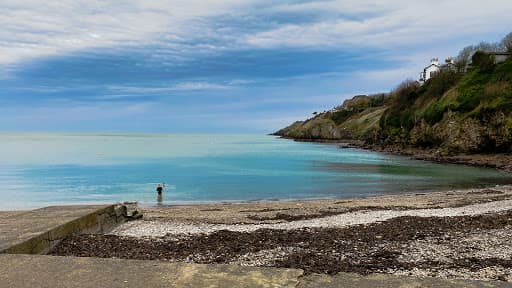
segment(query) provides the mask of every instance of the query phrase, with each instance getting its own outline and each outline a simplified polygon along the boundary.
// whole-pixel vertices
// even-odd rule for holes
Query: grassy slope
[[[340,111],[334,112],[328,112],[320,113],[314,117],[305,121],[298,121],[274,134],[297,139],[361,139],[374,131],[379,130],[379,121],[384,112],[386,107],[382,105],[377,105],[377,107],[370,107],[368,100],[370,96],[358,96],[359,100],[354,107],[353,99],[347,101],[342,107]],[[364,100],[362,104],[360,100]]]
[[[463,152],[510,152],[512,145],[512,60],[483,69],[476,68],[462,75],[451,72],[442,73],[414,91],[408,94],[412,101],[410,106],[397,108],[401,104],[395,102],[389,107],[381,121],[382,134],[380,138],[389,143],[399,143],[427,147],[442,147],[450,151]]]
[[[399,88],[378,102],[370,96],[359,96],[347,101],[335,112],[325,112],[305,121],[295,123],[275,134],[292,138],[313,139],[339,139],[352,138],[381,143],[410,145],[426,147],[443,147],[461,152],[506,152],[512,150],[512,60],[483,69],[476,68],[464,74],[449,72],[442,73],[421,86],[411,86]]]

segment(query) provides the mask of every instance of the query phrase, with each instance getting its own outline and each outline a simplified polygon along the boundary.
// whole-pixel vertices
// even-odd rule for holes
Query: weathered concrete
[[[0,211],[0,220],[1,218],[10,217],[15,215],[19,215],[27,212],[24,210],[20,210],[18,211]]]
[[[455,287],[512,287],[512,283],[457,280],[448,280],[433,278],[420,278],[385,275],[378,275],[362,276],[355,274],[341,273],[335,276],[319,275],[312,275],[304,276],[302,270],[269,268],[247,267],[231,265],[207,265],[153,261],[92,258],[66,257],[35,255],[22,255],[2,254],[0,258],[0,288],[37,287],[75,287],[79,288],[98,287],[126,288],[133,287],[240,287],[276,287],[325,288],[344,287],[377,288],[405,287],[409,288],[430,287],[448,288]]]
[[[320,275],[310,275],[302,278],[297,288],[329,288],[348,287],[371,288],[393,288],[397,287],[410,288],[421,288],[425,287],[438,288],[463,288],[492,287],[499,288],[512,287],[512,283],[493,281],[475,281],[451,279],[450,280],[437,278],[420,278],[401,276],[397,276],[382,274],[376,274],[363,277],[357,274],[344,273],[340,273],[334,276]]]
[[[302,274],[302,270],[242,267],[231,265],[205,265],[133,260],[89,258],[43,256],[37,255],[5,255],[0,255],[0,287],[18,288],[33,287],[67,287],[88,288],[107,287],[111,288],[144,287],[249,287],[296,287],[299,278]]]
[[[299,287],[304,288],[358,287],[362,288],[401,287],[512,287],[512,283],[458,280],[447,280],[435,278],[419,278],[387,275],[360,276],[356,274],[340,273],[335,276],[321,275],[312,275],[304,276],[302,270],[269,268],[245,267],[230,265],[206,265],[134,260],[46,256],[40,255],[0,254],[0,288],[37,287],[124,287]],[[62,238],[73,233],[101,232],[110,230],[116,223],[124,221],[126,217],[134,217],[136,213],[128,212],[126,206],[118,205],[106,206],[71,206],[49,207],[31,211],[0,214],[0,252],[34,254],[45,253]]]
[[[73,233],[103,232],[109,230],[116,224],[123,221],[126,214],[126,207],[118,205],[89,205],[87,206],[55,206],[18,213],[7,214],[7,216],[0,218],[0,253],[35,254],[41,254],[46,253],[60,240]]]

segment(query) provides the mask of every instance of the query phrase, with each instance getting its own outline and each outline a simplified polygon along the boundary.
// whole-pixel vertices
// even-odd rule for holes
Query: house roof
[[[441,66],[436,64],[433,64],[433,63],[429,65],[424,68],[424,72],[425,71],[432,66],[437,66],[435,67],[441,68]]]

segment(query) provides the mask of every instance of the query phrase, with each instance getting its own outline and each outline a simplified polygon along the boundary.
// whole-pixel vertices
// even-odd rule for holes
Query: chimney
[[[438,65],[439,65],[439,61],[438,58],[434,58],[432,59],[431,60],[431,64]]]
[[[446,59],[445,62],[447,64],[455,64],[455,62],[453,58],[451,57],[450,57]]]

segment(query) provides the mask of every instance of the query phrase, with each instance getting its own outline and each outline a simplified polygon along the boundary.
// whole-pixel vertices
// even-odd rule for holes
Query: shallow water
[[[167,187],[164,193],[163,204],[204,202],[291,199],[340,198],[420,191],[430,191],[451,188],[461,188],[512,183],[512,177],[496,170],[461,166],[437,164],[355,149],[339,149],[333,145],[296,142],[262,135],[128,134],[54,134],[32,133],[1,133],[0,138],[0,209],[23,209],[58,204],[103,203],[138,200],[144,205],[153,205],[157,203],[155,185],[159,182],[167,182]]]

